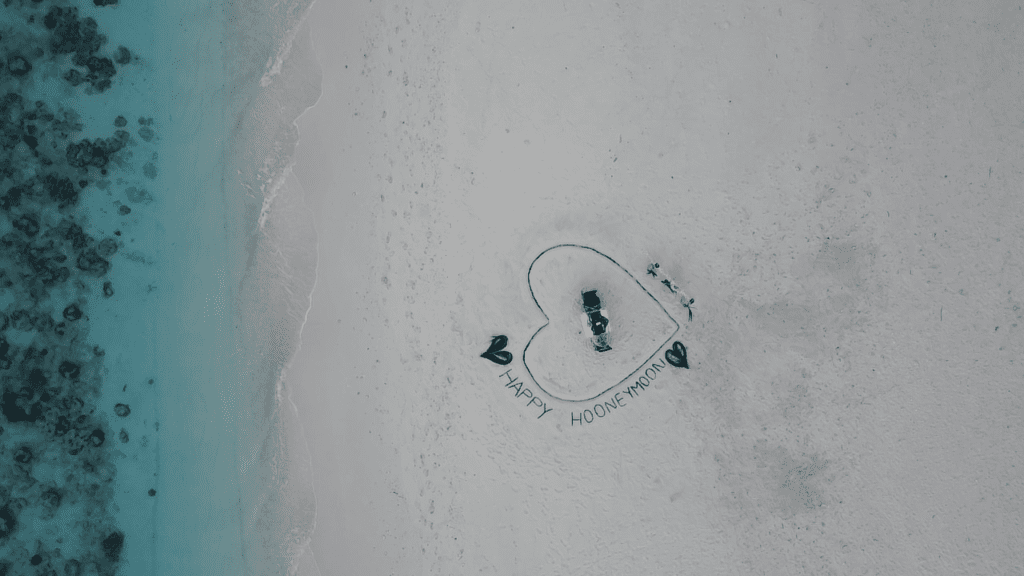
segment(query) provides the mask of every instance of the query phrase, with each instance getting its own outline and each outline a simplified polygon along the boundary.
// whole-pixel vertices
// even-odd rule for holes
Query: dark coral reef
[[[41,0],[7,0],[0,22],[0,302],[6,307],[0,310],[0,574],[116,574],[128,540],[110,513],[116,473],[111,438],[130,441],[124,425],[131,411],[126,404],[100,406],[104,356],[99,344],[89,341],[90,312],[95,319],[96,302],[116,296],[109,275],[115,263],[120,240],[91,232],[82,202],[131,141],[123,116],[118,118],[113,132],[100,138],[75,138],[85,128],[76,113],[57,104],[27,97],[43,74],[53,70],[74,88],[67,88],[82,98],[98,98],[112,87],[118,67],[131,64],[133,53],[123,45],[105,54],[107,40],[94,18],[83,14],[116,4],[116,0],[96,0],[78,7]],[[57,537],[58,531],[47,526],[58,521],[75,532],[75,547]],[[108,421],[116,415],[120,420],[116,429]]]

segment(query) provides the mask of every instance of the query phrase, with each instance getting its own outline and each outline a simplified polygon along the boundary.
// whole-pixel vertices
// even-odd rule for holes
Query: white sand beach
[[[324,574],[1009,574],[1024,571],[1024,400],[1022,350],[1024,216],[1020,61],[1024,13],[1015,4],[734,2],[724,6],[684,2],[319,2],[309,10],[309,36],[323,70],[322,97],[301,119],[292,188],[302,187],[318,237],[318,273],[301,345],[285,380],[308,444],[316,498],[316,523],[302,572]],[[623,382],[566,384],[560,398],[534,376],[526,345],[543,326],[565,343],[566,367],[598,361],[570,355],[591,343],[578,301],[585,271],[548,271],[557,313],[537,307],[528,278],[529,266],[542,252],[561,243],[590,247],[628,272],[605,299],[612,352],[629,349],[608,366],[636,363]],[[666,341],[644,316],[629,324],[646,290],[679,329]],[[508,365],[480,357],[498,334],[507,337]],[[564,378],[557,358],[544,356],[544,372]],[[685,345],[688,368],[671,365],[681,349]]]

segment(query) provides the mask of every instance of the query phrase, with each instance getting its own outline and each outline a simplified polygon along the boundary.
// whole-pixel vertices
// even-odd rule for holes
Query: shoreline
[[[175,215],[163,232],[168,260],[177,264],[166,269],[164,317],[172,319],[173,329],[163,331],[155,346],[164,362],[157,377],[161,404],[161,474],[157,486],[159,517],[155,566],[158,573],[279,574],[288,569],[297,550],[284,536],[308,528],[305,511],[286,483],[302,470],[280,470],[274,458],[290,449],[281,424],[275,381],[292,350],[296,326],[285,307],[293,305],[287,290],[300,287],[304,272],[296,269],[294,278],[282,279],[274,265],[270,231],[284,229],[293,222],[258,218],[265,197],[280,196],[268,203],[278,212],[289,203],[277,193],[292,158],[289,109],[271,108],[283,92],[293,98],[309,88],[309,83],[281,86],[305,73],[289,66],[289,46],[307,1],[230,7],[197,3],[189,7],[167,7],[184,12],[182,27],[162,31],[164,44],[177,47],[162,57],[166,68],[196,59],[201,63],[194,76],[168,78],[166,88],[172,133],[167,139],[184,144],[166,159],[181,170],[168,173],[168,214]],[[303,238],[278,234],[282,249],[301,256]],[[280,326],[280,333],[266,332],[266,326]],[[176,35],[185,35],[186,42],[170,42]],[[266,302],[253,302],[253,296],[267,296]]]
[[[304,202],[302,189],[292,174],[299,137],[295,122],[319,97],[319,66],[308,39],[307,21],[311,0],[287,4],[275,4],[267,8],[281,17],[252,13],[253,24],[236,28],[243,36],[252,34],[254,24],[272,27],[279,40],[271,46],[272,56],[259,71],[248,77],[260,79],[253,99],[238,104],[238,121],[231,140],[245,145],[234,158],[230,168],[242,179],[227,191],[235,193],[234,228],[247,239],[238,248],[236,263],[247,263],[235,275],[236,286],[232,307],[239,319],[237,348],[248,355],[238,373],[246,395],[238,400],[238,425],[234,431],[241,444],[237,463],[240,476],[243,541],[251,545],[243,552],[246,574],[292,573],[301,562],[309,535],[315,524],[315,503],[301,421],[297,419],[286,386],[287,372],[301,344],[301,334],[316,281],[317,233],[307,225],[312,215]]]

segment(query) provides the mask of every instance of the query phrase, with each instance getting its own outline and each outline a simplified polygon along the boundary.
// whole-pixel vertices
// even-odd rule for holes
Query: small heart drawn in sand
[[[657,355],[660,349],[668,343],[679,329],[679,325],[656,299],[627,271],[606,255],[586,246],[567,244],[550,248],[541,253],[530,266],[528,281],[534,301],[548,320],[531,338],[523,352],[524,365],[538,386],[554,398],[567,401],[584,401],[596,398],[623,382]]]
[[[514,359],[510,352],[504,350],[508,340],[506,336],[502,335],[498,335],[493,337],[490,345],[487,351],[480,356],[500,365],[507,365]]]
[[[664,355],[666,361],[673,366],[688,369],[687,355],[685,346],[681,342],[676,341],[671,349],[667,350]]]

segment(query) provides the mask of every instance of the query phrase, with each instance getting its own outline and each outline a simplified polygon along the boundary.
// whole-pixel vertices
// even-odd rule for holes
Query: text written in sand
[[[571,426],[588,424],[593,422],[597,419],[603,418],[611,414],[619,408],[625,406],[627,400],[635,398],[656,379],[661,370],[665,368],[665,364],[654,361],[650,364],[639,378],[632,384],[628,384],[610,396],[608,400],[597,403],[579,412],[570,411]]]
[[[537,406],[541,411],[537,417],[538,419],[554,409],[548,408],[545,402],[529,388],[528,389],[518,377],[511,374],[511,369],[503,373],[498,377],[503,383],[505,388],[513,390],[517,399],[526,398],[526,407]]]
[[[666,366],[656,361],[648,365],[641,376],[636,379],[634,383],[628,384],[613,394],[606,400],[595,404],[579,412],[570,411],[571,426],[588,424],[610,415],[621,407],[626,406],[626,400],[635,398],[652,383]],[[676,341],[673,346],[665,352],[665,360],[672,366],[682,368],[688,368],[685,346],[680,342]]]

